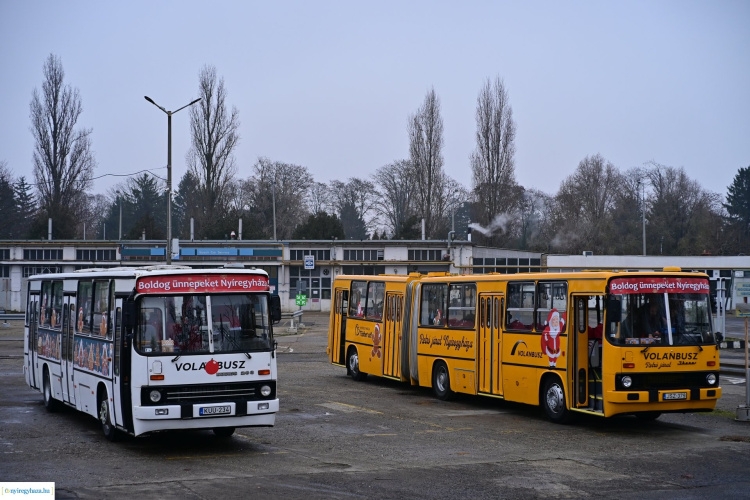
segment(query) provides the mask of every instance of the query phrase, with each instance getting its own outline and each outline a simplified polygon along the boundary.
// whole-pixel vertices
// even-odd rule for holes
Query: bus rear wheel
[[[232,427],[222,427],[220,428],[213,428],[212,430],[216,437],[222,438],[226,438],[231,437],[234,433],[236,428]]]
[[[55,412],[59,407],[58,402],[54,398],[52,394],[51,387],[49,372],[46,366],[44,370],[43,385],[43,395],[44,405],[48,412]]]
[[[351,376],[354,380],[361,381],[366,379],[367,375],[361,372],[359,366],[359,362],[357,349],[355,347],[351,347],[348,352],[347,357],[347,365],[348,371]]]
[[[99,409],[98,414],[104,436],[110,441],[114,442],[118,440],[119,434],[111,420],[106,390],[101,390],[98,397],[99,401],[98,406]]]
[[[453,392],[450,387],[450,378],[448,369],[445,363],[441,361],[437,361],[433,369],[432,385],[435,396],[439,399],[444,401],[452,398]]]
[[[542,404],[546,414],[551,421],[555,423],[565,423],[569,421],[570,417],[570,413],[566,406],[564,389],[558,378],[554,377],[549,377],[545,383],[542,395]]]

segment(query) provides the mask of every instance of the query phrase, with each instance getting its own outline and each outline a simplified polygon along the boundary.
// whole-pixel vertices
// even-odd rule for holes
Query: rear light
[[[162,374],[153,374],[151,375],[150,376],[150,380],[159,381],[165,380],[165,376]]]
[[[623,368],[627,369],[631,369],[635,368],[635,363],[623,363]]]
[[[271,370],[269,369],[261,369],[263,370],[258,370],[258,375],[269,375],[271,374]]]
[[[712,360],[708,360],[710,361],[707,361],[707,366],[712,366],[710,367],[716,366],[716,361]]]

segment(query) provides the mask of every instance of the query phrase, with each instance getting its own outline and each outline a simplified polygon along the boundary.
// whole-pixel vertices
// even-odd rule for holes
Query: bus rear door
[[[76,308],[75,297],[67,297],[69,303],[66,310],[67,312],[64,316],[62,337],[63,335],[63,350],[61,360],[61,367],[62,375],[65,379],[62,384],[63,400],[75,406],[75,396],[74,363],[73,363],[75,351],[74,334],[74,327],[76,315]]]
[[[401,335],[403,324],[403,309],[404,297],[402,293],[388,292],[386,294],[383,329],[384,329],[383,340],[383,375],[403,379],[400,367],[401,351]]]
[[[479,375],[478,392],[488,394],[503,395],[501,380],[501,367],[502,337],[500,331],[500,327],[504,302],[502,294],[480,294],[478,329],[479,327],[477,358],[477,371]]]

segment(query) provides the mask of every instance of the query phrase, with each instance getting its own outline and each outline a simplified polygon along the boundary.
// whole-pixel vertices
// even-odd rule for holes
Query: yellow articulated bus
[[[483,395],[542,407],[553,422],[566,422],[576,412],[608,417],[631,413],[643,419],[655,419],[665,412],[712,411],[722,392],[719,383],[719,353],[712,327],[708,276],[669,267],[659,272],[593,272],[463,275],[441,273],[368,276],[338,276],[334,281],[335,299],[329,328],[328,353],[331,363],[346,366],[348,374],[359,381],[370,375],[390,378],[432,389],[439,399],[448,399],[455,393]]]

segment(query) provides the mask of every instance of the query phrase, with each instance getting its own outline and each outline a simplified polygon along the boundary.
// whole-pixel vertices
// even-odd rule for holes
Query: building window
[[[413,261],[442,261],[442,250],[408,250],[408,260]]]
[[[331,278],[320,277],[322,273],[325,276],[329,274],[329,268],[323,268],[322,272],[320,267],[311,270],[306,269],[302,266],[289,266],[290,280],[290,294],[295,295],[303,292],[307,295],[308,299],[331,299]]]
[[[330,261],[330,250],[290,250],[290,261],[303,261],[305,255],[313,255],[316,261]]]
[[[343,260],[348,261],[371,261],[384,260],[384,250],[370,249],[364,250],[360,249],[356,250],[354,248],[350,250],[343,250]]]
[[[10,260],[10,249],[0,249],[0,260]]]
[[[23,266],[23,277],[28,277],[37,274],[44,274],[57,273],[61,272],[61,266]]]
[[[62,260],[63,256],[63,252],[62,249],[24,249],[24,260],[28,261],[57,260]]]
[[[117,258],[116,254],[116,250],[112,249],[99,250],[89,249],[81,249],[76,251],[76,260],[81,261],[115,261]]]
[[[10,277],[10,265],[0,265],[0,278],[6,278]]]

